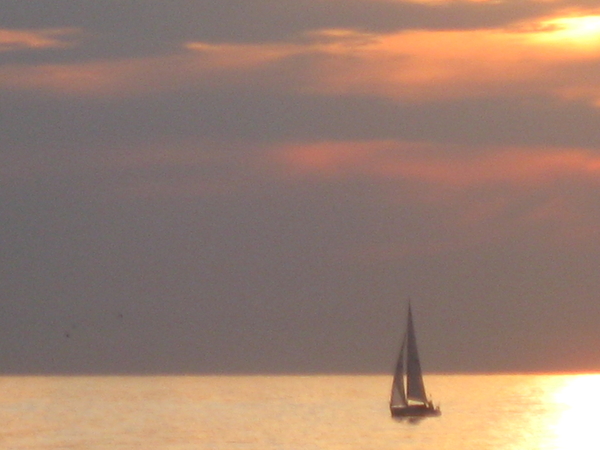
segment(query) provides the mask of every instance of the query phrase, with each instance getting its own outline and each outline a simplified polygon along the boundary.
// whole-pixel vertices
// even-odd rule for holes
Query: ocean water
[[[393,420],[387,407],[391,376],[222,376],[106,377],[0,377],[0,448],[8,450],[76,450],[184,449],[237,450],[423,450],[427,449],[446,450],[600,450],[600,375],[430,375],[425,378],[427,388],[442,408],[442,416],[415,421]]]

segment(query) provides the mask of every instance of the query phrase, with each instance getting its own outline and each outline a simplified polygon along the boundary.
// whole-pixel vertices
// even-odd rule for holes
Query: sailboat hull
[[[441,415],[440,407],[434,407],[433,405],[429,405],[423,404],[425,405],[394,406],[390,406],[390,410],[392,417],[432,417]]]

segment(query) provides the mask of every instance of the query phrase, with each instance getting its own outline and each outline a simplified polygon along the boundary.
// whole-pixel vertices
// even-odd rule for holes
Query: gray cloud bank
[[[158,0],[125,2],[114,0],[75,3],[69,0],[58,0],[50,3],[36,0],[25,2],[3,0],[0,4],[3,11],[2,26],[11,29],[76,28],[87,32],[88,47],[75,53],[82,58],[86,53],[95,57],[112,54],[116,56],[145,54],[170,51],[182,41],[197,40],[212,42],[262,42],[286,40],[298,38],[306,32],[326,28],[354,29],[367,32],[383,33],[413,29],[446,30],[501,28],[534,17],[541,17],[566,8],[594,8],[596,4],[590,1],[568,1],[548,2],[526,1],[477,2],[461,1],[428,4],[398,1],[356,0],[347,1],[325,0],[280,1],[272,0],[227,0],[218,2],[179,0],[168,2]]]

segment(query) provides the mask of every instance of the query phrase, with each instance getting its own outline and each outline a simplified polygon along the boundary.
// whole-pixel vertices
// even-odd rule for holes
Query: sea
[[[388,406],[391,377],[381,375],[235,376],[0,376],[0,449],[7,450],[159,450],[471,450],[600,450],[600,374],[426,375],[425,384],[435,403],[440,403],[443,415],[419,420],[398,420],[390,417]]]

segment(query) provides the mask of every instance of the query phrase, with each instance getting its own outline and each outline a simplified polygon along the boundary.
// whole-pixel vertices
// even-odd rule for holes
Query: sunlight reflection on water
[[[555,437],[556,448],[562,450],[596,450],[600,449],[600,416],[598,410],[600,403],[600,375],[579,375],[565,378],[563,386],[556,391],[554,398],[558,405],[563,405],[564,409],[555,425]]]
[[[0,448],[14,450],[37,449],[128,450],[132,449],[209,450],[399,450],[600,450],[600,427],[595,409],[600,403],[600,375],[432,375],[426,377],[426,384],[434,399],[441,402],[442,416],[418,421],[397,421],[389,417],[388,404],[391,376],[228,376],[109,377],[0,377]]]

